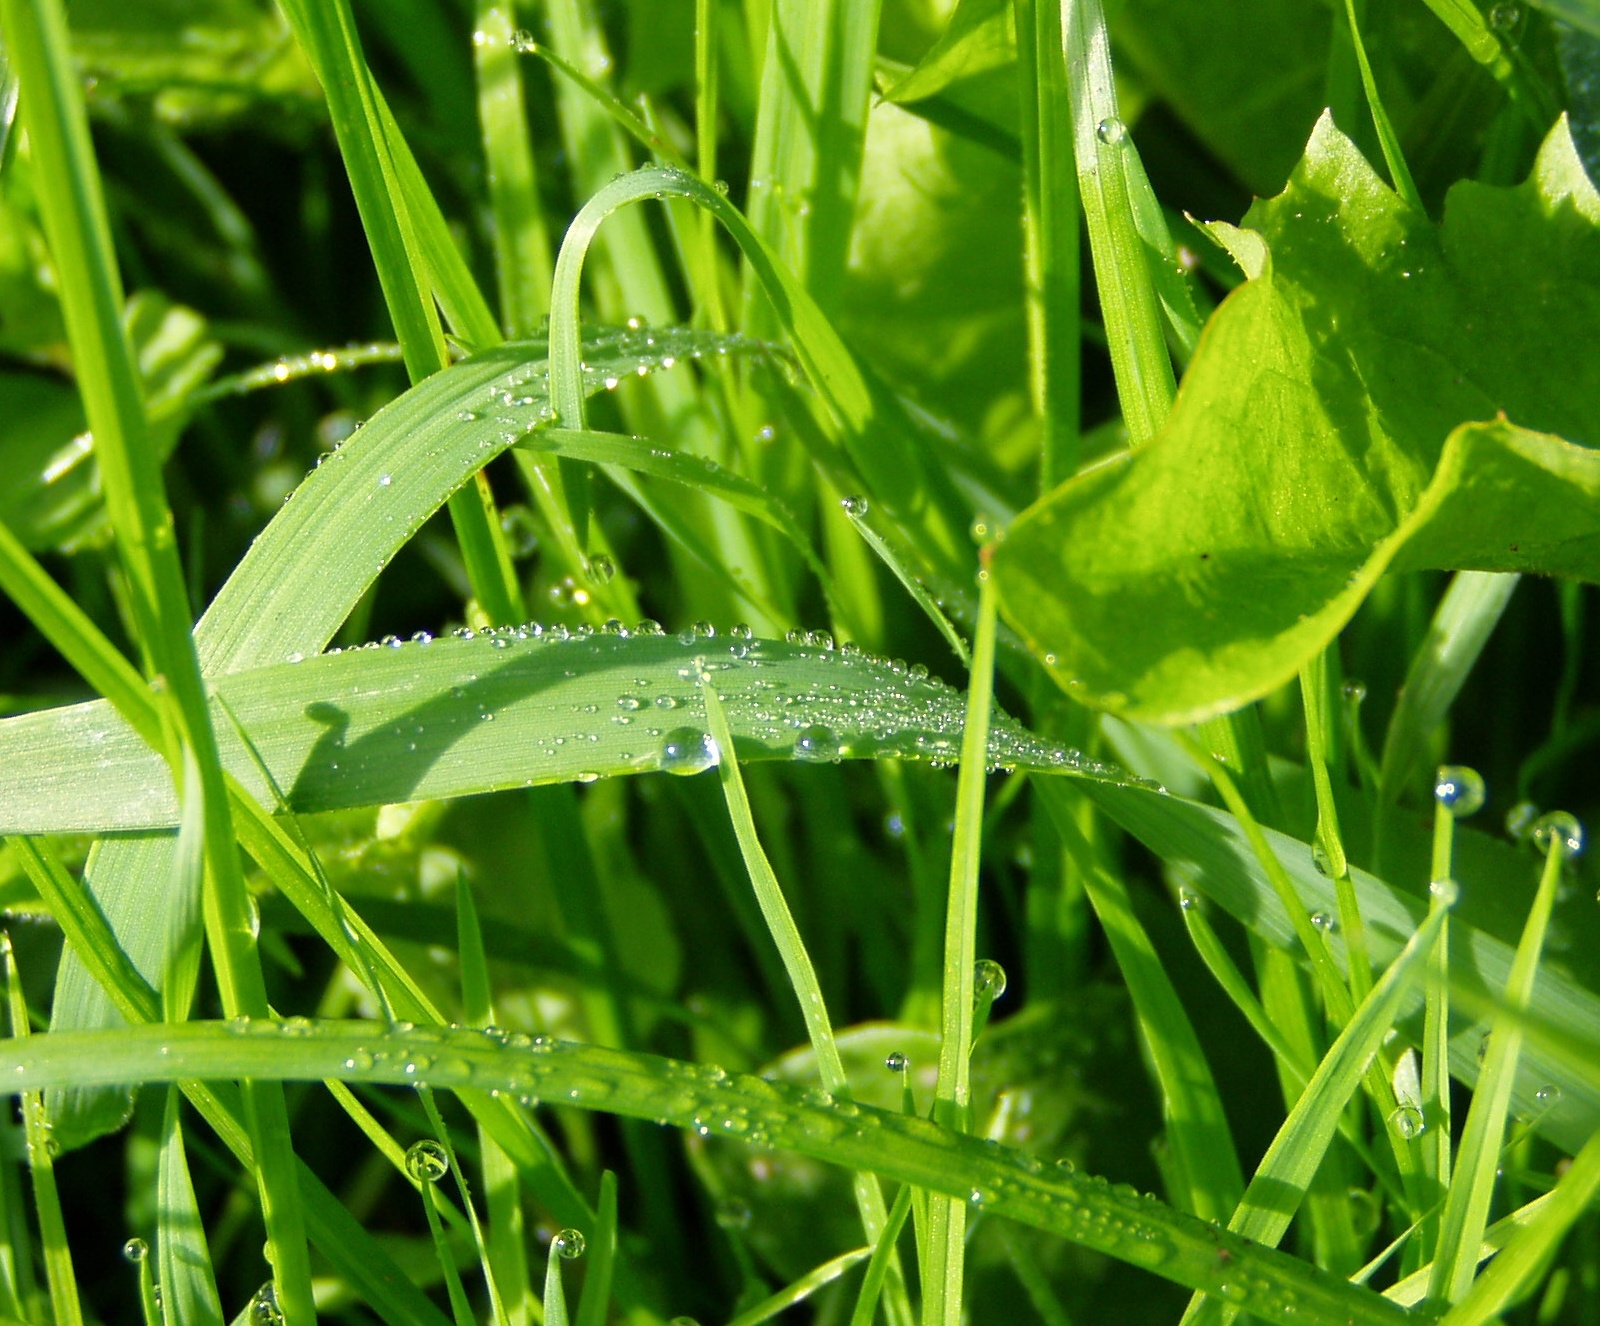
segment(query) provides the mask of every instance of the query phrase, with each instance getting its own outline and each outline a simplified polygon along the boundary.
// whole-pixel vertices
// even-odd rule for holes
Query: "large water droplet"
[[[1468,818],[1482,808],[1486,799],[1484,780],[1474,769],[1458,765],[1448,765],[1438,768],[1434,789],[1435,800],[1455,819]]]
[[[895,1051],[889,1053],[885,1059],[885,1066],[891,1073],[902,1073],[906,1071],[909,1065],[908,1057],[903,1052]]]
[[[448,1154],[442,1144],[432,1139],[424,1139],[413,1144],[405,1153],[404,1161],[407,1174],[418,1183],[435,1184],[441,1181],[449,1171]]]
[[[858,519],[863,518],[868,514],[870,507],[869,499],[862,495],[849,495],[841,499],[840,504],[842,509],[848,516]]]
[[[660,767],[667,772],[684,776],[697,774],[715,765],[718,761],[717,742],[707,733],[688,726],[672,730],[663,739],[660,752]]]
[[[582,1256],[586,1248],[586,1240],[582,1232],[574,1228],[565,1228],[552,1238],[552,1246],[560,1257],[565,1260],[573,1260]]]
[[[149,1244],[142,1238],[135,1237],[127,1240],[122,1249],[123,1256],[127,1261],[136,1265],[145,1261],[149,1254]]]
[[[1120,119],[1113,117],[1109,117],[1100,121],[1096,127],[1096,135],[1101,142],[1110,145],[1120,144],[1126,136],[1126,127]]]
[[[973,979],[974,996],[976,1000],[991,1002],[998,1000],[1005,992],[1007,985],[1007,976],[1000,963],[992,959],[978,959],[974,964]]]
[[[1404,1140],[1412,1140],[1420,1136],[1425,1130],[1425,1120],[1421,1110],[1411,1105],[1400,1105],[1389,1116],[1389,1123],[1397,1135]]]
[[[822,724],[814,724],[805,728],[797,735],[793,744],[795,759],[812,762],[837,761],[840,751],[839,741],[832,729]]]
[[[1530,801],[1525,800],[1517,803],[1507,812],[1505,826],[1508,836],[1518,843],[1527,841],[1539,816],[1539,810],[1536,804]]]
[[[1534,845],[1547,854],[1554,846],[1563,861],[1571,861],[1581,854],[1585,845],[1585,834],[1582,826],[1574,815],[1557,809],[1542,816],[1532,825],[1531,836]]]
[[[613,559],[606,554],[600,553],[589,558],[587,565],[587,577],[592,585],[599,587],[607,584],[615,577],[616,569]]]
[[[1499,33],[1509,33],[1515,30],[1521,20],[1523,11],[1521,4],[1508,2],[1492,5],[1488,17],[1490,27]]]

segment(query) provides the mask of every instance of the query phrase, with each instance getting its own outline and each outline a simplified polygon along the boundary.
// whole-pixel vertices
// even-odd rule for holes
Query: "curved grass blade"
[[[662,769],[691,773],[709,767],[703,699],[695,679],[698,659],[712,674],[743,759],[906,758],[954,764],[960,755],[964,713],[961,693],[919,669],[845,647],[694,633],[629,632],[618,625],[612,632],[584,633],[533,626],[457,639],[370,646],[219,677],[213,686],[250,741],[226,724],[218,730],[225,766],[255,798],[276,805],[267,774],[295,812],[375,805]],[[0,832],[121,831],[171,827],[179,809],[154,754],[104,701],[0,719],[0,771],[9,783]],[[995,717],[987,757],[996,766],[1118,780],[1129,776],[1029,733],[1012,719]]]
[[[262,1019],[236,1024],[197,1022],[140,1027],[115,1032],[50,1034],[0,1045],[0,1081],[12,1092],[65,1083],[81,1085],[219,1078],[317,1080],[326,1078],[451,1089],[491,1089],[719,1133],[979,1202],[986,1212],[1031,1225],[1196,1290],[1221,1294],[1246,1313],[1289,1326],[1403,1326],[1409,1315],[1380,1295],[1136,1193],[923,1119],[823,1097],[764,1079],[638,1053],[468,1029],[391,1027],[363,1022],[286,1023]]]
[[[733,1318],[727,1326],[759,1326],[807,1299],[820,1289],[840,1278],[847,1271],[870,1255],[872,1248],[862,1247],[839,1255],[821,1264],[782,1289]]]
[[[164,1320],[199,1326],[222,1326],[223,1312],[201,1214],[196,1200],[184,1144],[176,1089],[169,1088],[163,1115],[158,1192],[158,1253]]]
[[[323,649],[393,556],[477,470],[548,418],[543,340],[502,345],[435,375],[389,403],[311,473],[256,540],[194,629],[202,670],[219,674]],[[90,887],[129,956],[147,978],[157,979],[170,960],[172,929],[152,898],[169,898],[165,883],[172,873],[172,845],[163,837],[97,843],[88,871]],[[704,332],[600,330],[585,343],[585,390],[603,390],[624,377],[707,356],[760,353],[759,343]],[[52,1025],[59,1029],[114,1025],[118,1019],[109,1000],[69,950],[58,975]],[[73,1145],[120,1123],[126,1107],[104,1099],[54,1104],[52,1118],[63,1146]]]

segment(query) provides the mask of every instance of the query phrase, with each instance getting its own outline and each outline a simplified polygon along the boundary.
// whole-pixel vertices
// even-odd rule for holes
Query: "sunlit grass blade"
[[[960,774],[958,778],[945,928],[939,1069],[932,1118],[959,1132],[971,1128],[970,1058],[974,1024],[977,907],[987,761],[986,754],[992,700],[996,622],[995,592],[991,578],[984,571],[980,591],[978,624],[968,690]],[[930,1194],[921,1271],[924,1326],[952,1326],[961,1320],[965,1266],[967,1202]]]
[[[869,493],[908,531],[915,531],[918,548],[940,568],[949,568],[957,550],[969,545],[965,521],[958,516],[946,483],[940,482],[904,432],[893,405],[872,389],[824,313],[791,273],[782,266],[746,220],[718,191],[685,172],[670,167],[647,167],[602,186],[573,220],[558,256],[551,308],[550,341],[551,403],[564,427],[583,427],[577,293],[586,252],[606,217],[641,200],[671,196],[689,199],[715,216],[733,237],[761,283],[808,376],[843,431],[846,448]]]
[[[15,1092],[50,1084],[245,1078],[330,1079],[413,1085],[424,1072],[433,1088],[488,1090],[553,1099],[688,1129],[701,1125],[745,1140],[756,1130],[769,1145],[968,1200],[978,1190],[988,1213],[1044,1229],[1194,1289],[1211,1292],[1230,1285],[1242,1311],[1290,1326],[1347,1326],[1352,1317],[1363,1326],[1400,1326],[1408,1317],[1379,1295],[1151,1199],[1115,1190],[1103,1181],[920,1119],[860,1106],[822,1105],[798,1089],[717,1068],[561,1041],[538,1041],[443,1027],[398,1029],[368,1022],[282,1023],[256,1019],[242,1026],[200,1022],[132,1028],[114,1033],[63,1033],[0,1045],[0,1078]]]
[[[704,659],[693,661],[706,715],[707,731],[731,821],[756,900],[799,1006],[816,1062],[823,1090],[838,1099],[848,1099],[851,1093],[817,974],[776,876],[761,846],[739,766],[734,737],[712,675],[704,670]],[[876,1176],[865,1174],[854,1177],[855,1198],[867,1239],[876,1243],[887,1223],[887,1211]],[[897,1267],[892,1266],[889,1293],[898,1313],[910,1313]]]
[[[912,1206],[914,1191],[909,1185],[902,1185],[889,1209],[885,1224],[871,1253],[851,1316],[849,1326],[871,1326],[891,1267],[896,1245]]]
[[[1540,1209],[1514,1232],[1461,1300],[1442,1318],[1442,1326],[1477,1326],[1495,1320],[1534,1285],[1567,1232],[1589,1208],[1600,1188],[1600,1132],[1576,1154],[1552,1191],[1541,1202]]]
[[[621,628],[577,634],[538,628],[352,650],[217,678],[216,689],[250,740],[223,729],[224,761],[250,795],[271,802],[275,785],[297,813],[461,795],[536,784],[695,766],[698,750],[669,750],[682,730],[704,722],[702,696],[683,673],[700,656],[707,661],[744,759],[903,758],[952,762],[962,749],[963,699],[953,687],[898,661],[832,647],[831,638],[763,641],[740,632],[667,636],[659,628],[631,631]],[[160,761],[102,701],[0,720],[0,769],[13,784],[0,831],[18,833],[165,828],[179,823],[178,803],[152,776]],[[998,766],[1092,779],[1127,776],[1029,732],[1007,716],[996,715],[986,757]],[[259,842],[261,829],[241,824]]]
[[[950,646],[964,667],[971,666],[969,646],[934,597],[883,538],[868,522],[870,507],[869,499],[853,495],[841,499],[841,508],[856,530],[878,558],[892,573]]]
[[[488,170],[487,180],[490,206],[494,219],[495,270],[499,294],[502,328],[509,337],[532,335],[549,309],[547,302],[552,263],[550,240],[538,195],[538,184],[518,54],[521,45],[509,10],[488,0],[477,0],[474,17],[474,59],[477,84],[479,118]]]
[[[162,1124],[158,1210],[157,1248],[164,1318],[198,1326],[221,1326],[223,1311],[207,1241],[205,1227],[192,1184],[179,1112],[179,1092],[169,1087]]]
[[[1266,1152],[1228,1227],[1268,1246],[1281,1241],[1338,1128],[1340,1118],[1426,962],[1448,913],[1445,905],[1436,905],[1413,937],[1361,1003],[1323,1059]]]
[[[1345,0],[1345,14],[1361,76],[1362,85],[1381,149],[1396,191],[1410,205],[1421,211],[1423,205],[1400,146],[1399,140],[1382,100],[1362,36],[1355,0]]]
[[[1427,633],[1410,666],[1385,735],[1379,779],[1379,798],[1382,803],[1397,803],[1428,759],[1428,741],[1450,710],[1506,608],[1520,578],[1510,574],[1458,571],[1439,603]]]
[[[1136,177],[1129,164],[1136,151],[1120,114],[1110,60],[1110,38],[1100,0],[1063,0],[1062,25],[1072,102],[1073,142],[1081,195],[1100,303],[1121,404],[1133,446],[1143,445],[1157,432],[1170,409],[1176,386],[1162,331],[1161,310],[1145,242],[1137,226],[1134,192],[1143,181],[1142,168]]]
[[[1470,1287],[1498,1176],[1500,1155],[1524,1034],[1517,1022],[1502,1016],[1495,1020],[1455,1158],[1455,1169],[1440,1222],[1439,1243],[1428,1294],[1431,1300],[1454,1303],[1463,1299]],[[1515,1010],[1526,1009],[1530,1003],[1563,864],[1574,851],[1565,826],[1553,815],[1545,820],[1539,839],[1546,851],[1543,873],[1503,989],[1505,1003]]]
[[[1078,785],[1113,819],[1157,854],[1190,863],[1186,877],[1193,886],[1276,949],[1295,952],[1298,934],[1245,829],[1226,812],[1190,801],[1131,788],[1085,782]],[[1519,1110],[1537,1113],[1537,1091],[1547,1087],[1559,1092],[1559,1106],[1538,1113],[1537,1130],[1557,1144],[1576,1150],[1600,1123],[1600,1049],[1594,1048],[1592,1027],[1600,1024],[1600,998],[1548,963],[1539,971],[1534,1011],[1519,1020],[1529,1038],[1513,1097]],[[1466,898],[1450,921],[1452,1005],[1471,1017],[1491,1020],[1512,968],[1517,927],[1492,914],[1474,925],[1461,914],[1490,899],[1475,899],[1470,878]],[[1374,967],[1386,965],[1421,924],[1426,908],[1422,899],[1355,868],[1351,878],[1359,897]],[[1270,829],[1261,829],[1306,911],[1333,914],[1337,905],[1333,883],[1314,868],[1310,845]],[[1451,1073],[1456,1080],[1470,1085],[1480,1076],[1480,1035],[1465,1029],[1451,1039]],[[1342,941],[1336,932],[1330,942],[1336,959],[1342,955]],[[1411,1023],[1406,1034],[1420,1036],[1420,1024]]]
[[[202,826],[207,939],[222,1004],[231,1015],[266,1012],[265,991],[210,718],[205,703],[185,581],[159,463],[149,432],[137,370],[122,323],[122,288],[80,85],[71,61],[65,15],[55,0],[9,0],[0,13],[22,85],[40,209],[57,274],[80,393],[91,429],[138,640],[152,669],[164,677],[170,777]],[[309,1261],[282,1089],[246,1084],[243,1089],[258,1165],[255,1174],[272,1258],[290,1326],[303,1326],[313,1315]]]
[[[594,1231],[589,1238],[589,1261],[577,1314],[576,1326],[604,1326],[609,1310],[618,1236],[618,1184],[616,1176],[611,1170],[602,1172],[598,1199],[596,1203]]]
[[[1018,60],[1024,179],[1024,222],[1032,403],[1041,427],[1040,492],[1046,492],[1076,471],[1079,446],[1081,379],[1080,351],[1079,212],[1066,62],[1062,59],[1061,6],[1051,0],[1019,0],[1014,4]]]
[[[839,1255],[821,1264],[761,1302],[738,1314],[730,1320],[729,1326],[759,1326],[800,1303],[804,1302],[819,1290],[836,1281],[853,1267],[869,1256],[871,1249],[859,1248]]]
[[[49,1291],[53,1321],[60,1326],[81,1326],[83,1319],[72,1256],[67,1237],[54,1170],[54,1149],[39,1090],[27,1090],[22,1093],[21,1112],[37,1217],[40,1243]],[[13,1042],[29,1038],[31,1031],[28,1011],[18,974],[14,951],[8,934],[0,933],[0,961],[3,959],[10,1033]]]
[[[1208,1219],[1220,1220],[1232,1211],[1243,1189],[1243,1178],[1229,1126],[1207,1059],[1181,1000],[1133,908],[1126,886],[1098,859],[1075,820],[1075,806],[1068,790],[1041,778],[1034,784],[1068,853],[1074,858],[1086,891],[1128,986],[1159,1085],[1174,1166],[1183,1179],[1183,1190],[1174,1194],[1175,1203]]]
[[[615,433],[554,428],[537,430],[517,445],[523,449],[579,459],[589,463],[616,466],[701,490],[766,523],[784,535],[825,585],[829,575],[794,517],[781,500],[756,483],[724,468],[709,458],[691,456],[675,449],[653,444],[648,440]]]

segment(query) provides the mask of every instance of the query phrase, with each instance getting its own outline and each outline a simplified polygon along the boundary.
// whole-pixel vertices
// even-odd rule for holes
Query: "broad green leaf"
[[[1013,7],[1005,0],[960,0],[937,42],[910,73],[896,82],[882,94],[884,100],[897,103],[916,102],[939,94],[955,82],[1016,61],[1017,50]]]
[[[214,687],[295,811],[308,812],[458,796],[513,787],[653,770],[695,773],[713,765],[696,668],[703,663],[723,700],[741,759],[829,760],[894,756],[954,764],[960,755],[964,705],[961,692],[900,662],[816,644],[645,630],[572,633],[535,626],[429,642],[390,642],[218,677]],[[178,806],[160,760],[103,701],[0,719],[0,763],[8,782],[0,833],[161,830],[177,824]],[[1115,770],[1029,734],[1012,719],[995,721],[988,757],[997,766],[1118,778]],[[230,721],[219,711],[217,725],[225,765],[257,799],[272,805],[271,790]]]
[[[711,1066],[512,1033],[299,1019],[149,1025],[110,1032],[41,1035],[0,1045],[0,1075],[11,1092],[64,1083],[83,1085],[199,1079],[304,1080],[334,1079],[460,1090],[468,1087],[551,1100],[789,1151],[966,1199],[989,1213],[1031,1225],[1196,1290],[1219,1294],[1255,1317],[1292,1326],[1403,1326],[1408,1314],[1374,1292],[1171,1208],[1136,1191],[916,1117],[878,1109]]]
[[[1458,184],[1439,227],[1401,202],[1325,118],[1285,193],[1252,209],[1246,231],[1218,228],[1253,278],[1226,300],[1207,328],[1167,427],[1150,447],[1071,479],[1019,518],[995,558],[1007,614],[1070,694],[1099,707],[1169,724],[1224,713],[1284,682],[1339,631],[1385,568],[1443,567],[1600,577],[1594,494],[1600,487],[1600,458],[1586,446],[1600,437],[1600,365],[1578,350],[1600,332],[1600,198],[1582,171],[1564,122],[1551,131],[1529,181],[1513,190]]]

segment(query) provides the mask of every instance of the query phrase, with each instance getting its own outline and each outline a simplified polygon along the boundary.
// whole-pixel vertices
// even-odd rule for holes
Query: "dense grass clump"
[[[0,1083],[20,1104],[0,1153],[0,1322],[375,1322],[393,1326],[1007,1322],[1580,1323],[1600,1318],[1600,916],[1584,843],[1600,704],[1589,617],[1600,572],[1600,196],[1595,187],[1600,16],[1591,3],[1397,6],[1001,0],[280,0],[0,0],[0,865],[9,1020]]]

